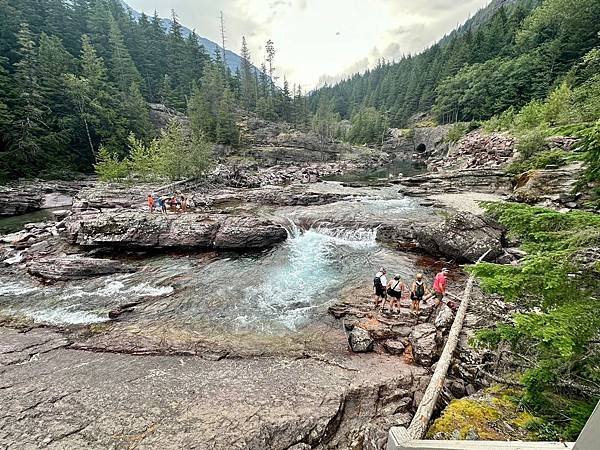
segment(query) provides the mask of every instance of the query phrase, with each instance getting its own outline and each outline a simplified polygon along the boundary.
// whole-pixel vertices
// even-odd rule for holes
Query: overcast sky
[[[226,47],[239,53],[242,36],[246,36],[253,62],[258,66],[264,59],[264,44],[269,37],[274,41],[276,49],[276,71],[281,81],[284,75],[292,85],[296,83],[308,90],[327,82],[334,82],[345,76],[371,67],[382,57],[389,60],[398,59],[401,55],[420,51],[436,41],[490,1],[487,0],[222,0],[126,0],[136,10],[152,14],[156,9],[161,17],[168,17],[172,8],[184,25],[197,31],[201,35],[220,44],[219,11],[223,10],[227,38]]]

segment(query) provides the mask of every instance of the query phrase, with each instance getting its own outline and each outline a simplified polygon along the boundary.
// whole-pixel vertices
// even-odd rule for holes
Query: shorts
[[[380,297],[385,298],[388,296],[384,287],[377,287],[376,286],[375,291],[376,296]]]
[[[389,296],[396,299],[400,299],[402,297],[402,293],[401,291],[397,291],[390,289],[387,292]]]
[[[411,300],[415,302],[419,302],[423,301],[423,296],[419,296],[413,293],[411,293]]]
[[[435,295],[436,299],[441,301],[443,299],[444,295],[442,293],[435,291]]]

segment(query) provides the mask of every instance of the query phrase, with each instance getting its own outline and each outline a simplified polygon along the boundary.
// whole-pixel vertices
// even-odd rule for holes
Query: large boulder
[[[32,189],[7,186],[0,188],[0,217],[5,216],[10,216],[23,214],[40,209],[43,202],[43,196],[41,192]]]
[[[436,340],[437,329],[432,323],[423,323],[415,326],[412,331],[409,337],[409,341],[412,347],[414,358],[417,363],[423,366],[431,366],[434,360],[437,356],[438,350]]]
[[[575,207],[583,194],[574,192],[584,167],[579,163],[575,163],[561,168],[532,170],[520,175],[517,181],[514,192],[510,195],[510,200],[520,202],[531,204],[537,204],[545,206],[560,206]]]
[[[227,216],[229,215],[187,213],[167,216],[134,211],[122,211],[113,213],[96,213],[70,216],[66,221],[68,239],[72,243],[84,246],[117,246],[133,248],[149,248],[158,249],[181,248],[216,249],[257,249],[269,247],[287,239],[287,232],[281,225],[252,216]]]
[[[458,212],[443,222],[429,225],[415,230],[415,238],[421,248],[429,254],[440,255],[459,261],[474,262],[489,249],[491,250],[486,259],[492,260],[503,254],[502,245],[503,229],[491,219],[466,212]]]
[[[359,327],[354,327],[349,334],[349,343],[352,351],[359,353],[369,352],[373,350],[374,341],[371,337],[369,332],[363,328]]]
[[[133,267],[122,262],[108,259],[100,259],[85,257],[74,255],[69,256],[55,257],[42,259],[33,261],[28,264],[27,269],[30,274],[51,281],[62,281],[77,280],[95,276],[99,276],[117,273],[127,273],[136,271]]]

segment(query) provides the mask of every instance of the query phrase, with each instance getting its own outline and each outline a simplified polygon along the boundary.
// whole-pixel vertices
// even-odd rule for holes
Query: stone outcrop
[[[429,173],[413,177],[409,177],[403,178],[396,183],[400,185],[400,192],[406,195],[419,196],[424,196],[439,193],[475,192],[490,193],[506,193],[512,191],[512,176],[499,169],[464,169],[447,172]]]
[[[475,262],[479,257],[489,249],[491,250],[486,259],[493,260],[504,253],[502,247],[503,229],[491,219],[465,212],[458,212],[442,222],[425,226],[415,231],[415,239],[418,243],[421,250],[433,255],[441,255],[459,261]]]
[[[180,248],[185,249],[258,249],[268,247],[283,241],[287,238],[287,233],[281,225],[251,216],[229,216],[225,215],[189,213],[168,216],[131,211],[118,211],[113,213],[102,213],[80,214],[69,217],[66,222],[68,239],[72,243],[84,246],[101,246],[154,249]]]
[[[474,168],[501,168],[506,166],[512,161],[515,151],[516,144],[515,138],[506,133],[499,133],[495,132],[489,134],[476,130],[464,136],[454,145],[450,146],[447,155],[437,158],[433,158],[428,161],[428,168],[433,171],[442,170],[450,170]]]
[[[583,168],[580,163],[566,166],[561,168],[532,170],[523,174],[518,178],[514,192],[510,196],[510,200],[524,203],[555,207],[564,207],[573,208],[577,207],[578,202],[584,194],[575,192],[576,187]]]
[[[52,208],[72,205],[72,199],[81,189],[94,183],[92,180],[72,181],[33,181],[13,183],[4,186],[0,186],[0,217],[19,215],[45,208]]]
[[[374,341],[371,337],[368,331],[363,328],[356,326],[350,331],[348,341],[349,339],[349,344],[352,350],[357,353],[361,353],[368,352],[373,350]]]
[[[423,366],[431,366],[434,361],[438,356],[438,345],[436,341],[437,330],[435,325],[430,323],[420,323],[422,324],[415,325],[410,334],[408,339],[412,347],[413,355],[417,363]]]
[[[28,274],[50,281],[66,281],[83,279],[91,277],[119,273],[129,273],[135,271],[134,267],[115,260],[84,257],[76,255],[64,256],[38,259],[31,262],[27,265]]]
[[[57,448],[120,448],[134,445],[150,448],[198,448],[245,450],[304,448],[359,448],[371,450],[384,448],[390,426],[408,424],[415,397],[425,390],[428,380],[424,369],[404,364],[395,357],[369,354],[332,360],[307,356],[302,358],[266,357],[211,361],[196,357],[141,356],[68,350],[69,340],[62,334],[46,329],[36,329],[23,333],[0,327],[0,401],[2,405],[3,431],[0,435],[0,446],[46,447]]]

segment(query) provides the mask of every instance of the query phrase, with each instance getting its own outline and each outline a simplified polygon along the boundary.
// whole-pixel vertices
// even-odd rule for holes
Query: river
[[[406,283],[421,269],[415,256],[401,253],[376,242],[376,224],[431,214],[430,210],[407,198],[399,198],[394,187],[378,187],[348,188],[337,182],[324,182],[311,187],[316,190],[349,194],[346,200],[319,206],[287,207],[268,207],[244,204],[241,208],[250,208],[283,224],[288,232],[288,239],[283,244],[261,252],[243,254],[206,252],[128,257],[139,268],[135,273],[114,275],[78,281],[45,285],[32,278],[13,278],[7,275],[0,276],[0,315],[26,318],[41,324],[61,326],[86,325],[108,322],[108,311],[124,303],[140,302],[133,313],[125,315],[119,326],[138,326],[148,330],[154,327],[186,334],[196,333],[204,337],[243,336],[304,339],[319,326],[336,326],[327,313],[327,308],[357,288],[370,293],[373,275],[381,265],[387,267],[390,274],[398,273]],[[19,218],[11,218],[11,223],[19,222]],[[0,227],[7,225],[1,220]]]

